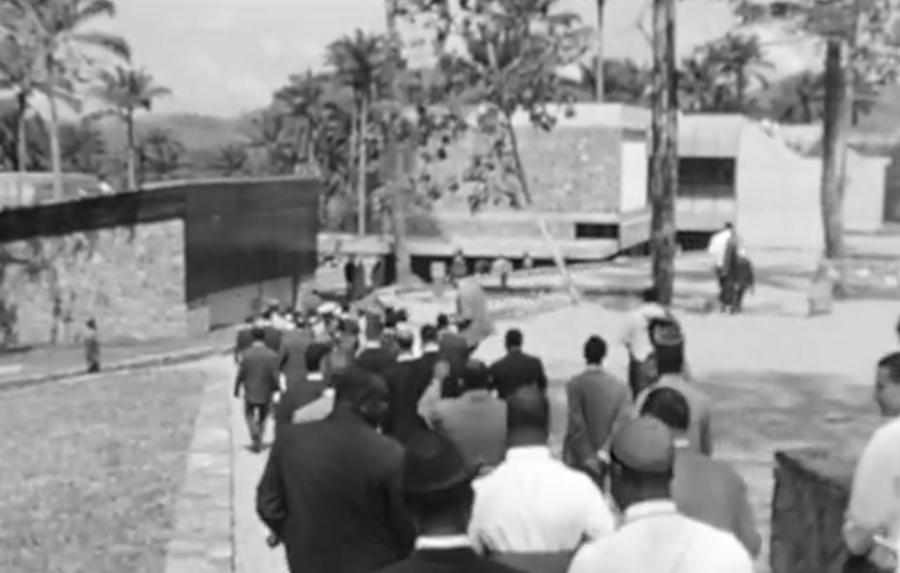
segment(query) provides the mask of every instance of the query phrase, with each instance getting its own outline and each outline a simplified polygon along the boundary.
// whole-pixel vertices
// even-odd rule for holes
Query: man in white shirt
[[[649,331],[651,319],[664,319],[668,313],[667,309],[659,301],[659,294],[657,289],[650,287],[641,292],[641,304],[628,315],[627,322],[622,337],[622,342],[629,354],[628,381],[633,397],[637,396],[643,388],[649,385],[647,366],[648,359],[652,354],[654,350]]]
[[[881,412],[887,422],[875,432],[863,452],[855,471],[844,529],[845,540],[849,551],[857,555],[867,555],[872,562],[883,569],[898,569],[897,556],[900,533],[900,378],[900,352],[890,354],[879,361],[877,367],[875,397]]]
[[[748,552],[733,535],[679,514],[671,495],[675,450],[672,433],[661,421],[649,417],[643,417],[628,422],[615,433],[611,449],[610,486],[611,495],[624,514],[621,527],[613,534],[580,548],[569,569],[570,573],[753,573],[753,562]]]
[[[736,236],[732,223],[727,222],[720,231],[712,235],[708,247],[708,251],[719,287],[719,299],[723,310],[731,304],[731,294],[729,290],[729,282],[732,264],[737,247]]]
[[[520,388],[507,399],[507,451],[505,460],[491,473],[475,482],[476,498],[469,530],[474,546],[482,553],[496,555],[520,569],[528,568],[516,558],[527,560],[530,555],[543,560],[548,554],[558,554],[563,564],[559,570],[564,571],[574,550],[585,540],[597,540],[613,532],[614,517],[601,492],[587,475],[572,469],[552,457],[548,446],[549,428],[549,403],[542,391],[534,386]]]

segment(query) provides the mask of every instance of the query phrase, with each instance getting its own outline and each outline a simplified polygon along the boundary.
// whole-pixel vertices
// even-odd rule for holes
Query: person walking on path
[[[242,354],[239,362],[234,391],[235,398],[240,398],[243,393],[245,415],[251,440],[251,451],[257,453],[262,450],[262,438],[264,434],[266,420],[269,415],[274,399],[280,388],[280,355],[265,345],[265,330],[255,326],[252,332],[254,342]]]
[[[607,355],[607,344],[600,336],[591,336],[585,343],[583,352],[587,368],[567,383],[566,388],[567,394],[568,420],[563,448],[563,458],[571,467],[587,472],[593,479],[602,483],[608,458],[608,445],[615,429],[631,418],[633,405],[632,398],[627,386],[604,369],[602,365]]]
[[[509,329],[505,336],[505,342],[506,354],[491,365],[490,370],[493,383],[499,396],[504,399],[523,386],[535,386],[546,393],[548,383],[543,364],[540,358],[523,352],[524,336],[520,329]]]
[[[285,380],[285,387],[289,390],[293,385],[304,382],[307,374],[306,363],[306,354],[307,350],[313,342],[313,336],[306,324],[300,321],[294,321],[293,327],[286,330],[283,334],[281,344],[281,370]]]
[[[708,247],[708,251],[719,288],[719,300],[721,312],[725,312],[731,307],[733,294],[734,278],[734,264],[738,247],[737,235],[731,222],[726,222],[722,229],[712,236]]]
[[[415,529],[403,500],[401,488],[403,449],[397,442],[378,433],[375,428],[381,423],[387,407],[387,390],[381,378],[352,367],[335,375],[334,409],[326,419],[288,426],[277,436],[257,490],[257,513],[271,532],[274,541],[283,544],[291,573],[371,573],[406,558],[413,548]]]
[[[473,498],[472,481],[476,473],[474,468],[466,464],[464,457],[450,439],[427,431],[416,435],[408,445],[403,467],[403,482],[404,498],[414,519],[418,533],[415,543],[415,550],[410,557],[382,569],[378,573],[515,573],[515,570],[477,554],[466,534],[472,511]]]
[[[456,316],[459,333],[467,342],[470,356],[481,343],[495,332],[494,324],[490,318],[486,295],[482,286],[476,278],[466,277],[455,281],[456,291]]]
[[[673,436],[663,423],[651,417],[643,417],[628,422],[616,432],[611,447],[610,492],[618,507],[624,511],[623,522],[615,533],[582,546],[572,561],[569,573],[750,573],[754,571],[752,559],[746,550],[733,535],[681,514],[672,498],[671,486],[674,470],[675,448]]]
[[[726,463],[697,452],[690,448],[687,433],[690,422],[690,410],[687,400],[676,390],[669,388],[657,388],[651,390],[642,408],[641,415],[653,417],[664,423],[673,434],[675,448],[674,477],[672,484],[672,495],[680,513],[733,534],[753,557],[758,556],[761,546],[761,539],[748,497],[746,484],[737,472]]]
[[[507,450],[505,460],[489,474],[475,482],[476,497],[470,530],[473,542],[480,551],[496,556],[523,571],[564,572],[575,550],[586,539],[599,539],[613,532],[615,524],[614,517],[599,488],[584,474],[570,468],[552,457],[548,444],[550,413],[548,398],[537,387],[522,387],[507,399]]]
[[[634,398],[650,383],[651,373],[648,372],[649,362],[654,350],[650,335],[650,320],[655,319],[663,319],[670,315],[669,310],[659,302],[659,294],[657,290],[651,287],[642,291],[640,304],[629,314],[622,338],[623,343],[629,356],[628,367],[628,383]]]
[[[883,570],[895,570],[898,566],[898,553],[900,546],[900,459],[897,454],[900,449],[900,351],[886,356],[877,363],[875,387],[875,399],[885,423],[874,433],[865,447],[855,469],[846,516],[844,535],[847,548],[851,554],[865,557]]]
[[[86,320],[84,339],[84,354],[88,373],[98,373],[101,369],[101,354],[99,336],[97,325],[95,320],[93,318]]]
[[[734,270],[733,291],[731,294],[730,307],[729,309],[732,314],[742,313],[744,300],[747,293],[752,293],[755,288],[755,276],[754,265],[742,248],[737,254],[734,263]]]
[[[504,457],[506,448],[506,425],[507,407],[504,401],[493,394],[489,370],[482,362],[470,361],[463,375],[462,395],[452,398],[441,398],[441,378],[435,379],[420,401],[420,411],[435,431],[449,437],[461,451],[468,464],[490,470],[500,464]]]

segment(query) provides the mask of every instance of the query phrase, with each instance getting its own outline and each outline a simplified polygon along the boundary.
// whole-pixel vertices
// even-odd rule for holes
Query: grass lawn
[[[164,570],[166,544],[172,523],[174,499],[182,481],[188,449],[204,383],[203,375],[193,368],[113,374],[71,384],[50,384],[0,394],[0,563],[0,571],[20,573],[160,573]]]
[[[757,561],[760,571],[767,570],[775,450],[807,445],[823,447],[836,452],[848,452],[856,457],[879,422],[872,398],[872,387],[850,385],[836,377],[827,375],[798,376],[775,372],[716,372],[700,376],[699,384],[714,402],[714,456],[732,464],[746,481],[750,498],[764,541],[763,553]],[[552,443],[556,451],[560,451],[565,422],[564,381],[556,381],[551,395],[553,402],[553,430]]]

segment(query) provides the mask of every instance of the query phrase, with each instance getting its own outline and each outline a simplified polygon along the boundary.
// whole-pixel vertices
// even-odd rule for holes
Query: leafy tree
[[[142,182],[146,177],[155,180],[164,180],[172,176],[184,165],[186,151],[183,145],[171,131],[157,128],[150,131],[144,136],[140,138],[138,146],[138,155]]]
[[[599,81],[596,75],[597,62],[594,58],[589,65],[581,64],[580,69],[580,81],[574,82],[563,78],[563,83],[569,85],[572,89],[568,93],[575,101],[604,101],[637,105],[643,105],[648,103],[650,75],[649,69],[640,66],[630,59],[613,59],[604,61],[602,79],[604,92],[602,98],[597,96],[596,91]]]
[[[681,61],[681,68],[677,71],[679,100],[680,108],[686,111],[698,113],[712,113],[737,111],[737,97],[726,78],[719,74],[719,69],[708,60],[704,54],[695,54]]]
[[[152,75],[145,70],[121,66],[117,66],[112,70],[100,70],[99,75],[99,85],[93,91],[93,96],[101,102],[103,109],[96,116],[114,116],[122,121],[126,130],[127,160],[127,180],[128,190],[132,191],[137,189],[137,155],[136,114],[140,111],[151,111],[154,101],[171,93],[168,88],[156,84]]]
[[[28,46],[36,56],[33,66],[29,67],[43,83],[50,110],[50,142],[55,194],[59,199],[63,196],[61,148],[58,134],[59,126],[58,102],[62,100],[74,106],[78,104],[78,100],[73,94],[74,81],[81,79],[79,73],[84,64],[93,63],[85,50],[100,50],[127,60],[130,56],[129,44],[121,37],[86,28],[98,18],[115,16],[116,6],[113,0],[4,0],[4,26],[23,44]]]
[[[761,73],[762,69],[771,68],[771,63],[766,59],[758,38],[752,35],[744,35],[728,34],[724,37],[703,47],[704,59],[715,69],[717,74],[724,76],[733,88],[736,108],[741,111],[746,110],[748,105],[747,88],[749,80],[754,79],[764,87],[768,85],[768,81],[765,75]]]
[[[213,160],[213,167],[215,171],[227,177],[245,174],[248,164],[248,159],[247,148],[244,144],[232,143],[219,147]]]
[[[358,234],[363,235],[366,231],[367,177],[368,141],[371,136],[369,131],[370,119],[370,109],[380,83],[384,81],[383,72],[387,56],[385,39],[379,35],[369,35],[357,29],[353,36],[345,36],[329,45],[326,54],[326,61],[336,72],[336,80],[352,90],[354,105],[354,121],[353,126],[355,146],[354,154],[358,163],[356,173],[358,221],[357,226]]]
[[[826,257],[830,259],[843,257],[845,253],[843,230],[843,203],[846,174],[846,159],[850,127],[853,121],[853,106],[859,86],[876,87],[895,80],[900,58],[895,16],[900,8],[899,0],[867,0],[863,2],[855,0],[783,0],[782,4],[791,8],[776,16],[805,32],[820,36],[826,42],[825,71],[823,165],[821,200]],[[773,16],[751,0],[742,0],[745,17]]]
[[[14,95],[15,107],[13,136],[16,151],[15,158],[15,168],[19,171],[27,171],[29,164],[27,129],[26,124],[31,98],[37,89],[37,79],[32,69],[34,62],[34,55],[32,50],[8,28],[5,35],[0,38],[0,91],[11,91]],[[11,17],[0,8],[0,16],[7,18]],[[12,26],[16,22],[12,21],[8,26]]]
[[[442,13],[439,3],[426,1],[417,4],[416,8],[430,12],[439,19],[438,35],[446,37],[452,33],[459,34],[465,47],[465,54],[444,53],[440,64],[448,82],[448,91],[452,93],[476,87],[484,103],[477,119],[479,133],[491,140],[489,154],[473,156],[467,179],[481,180],[476,192],[468,197],[472,209],[478,209],[485,204],[504,203],[512,207],[532,207],[533,199],[528,176],[520,154],[518,137],[512,119],[519,113],[527,114],[535,128],[550,131],[556,122],[555,105],[565,103],[564,86],[556,71],[561,67],[575,62],[586,53],[590,35],[573,13],[556,12],[557,0],[489,0],[461,5],[461,18],[452,18]],[[578,299],[577,290],[566,268],[562,255],[548,230],[542,215],[537,212],[536,221],[542,235],[551,245],[556,263],[566,280],[573,298]],[[459,122],[443,122],[455,129]],[[507,176],[497,179],[492,175],[499,172]]]
[[[83,120],[76,123],[63,123],[60,127],[59,135],[63,167],[66,171],[99,175],[102,168],[102,161],[106,152],[105,141],[101,133],[87,120]]]

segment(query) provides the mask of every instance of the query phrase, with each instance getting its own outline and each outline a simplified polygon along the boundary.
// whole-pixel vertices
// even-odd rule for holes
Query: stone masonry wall
[[[86,320],[91,317],[97,320],[101,338],[106,341],[138,340],[182,335],[186,332],[185,277],[183,222],[179,220],[127,228],[119,228],[11,243],[0,247],[8,256],[20,260],[0,266],[0,296],[7,318],[14,314],[13,327],[19,344],[69,343],[78,340]],[[44,269],[35,264],[21,264],[22,260],[48,261]]]

